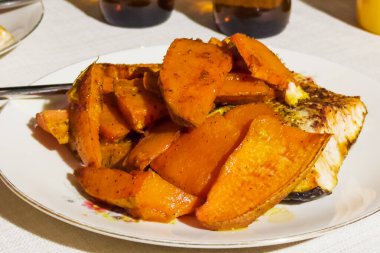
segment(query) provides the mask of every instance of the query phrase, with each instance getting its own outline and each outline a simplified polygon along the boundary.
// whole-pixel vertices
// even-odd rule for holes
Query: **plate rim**
[[[174,247],[214,249],[227,248],[240,248],[257,247],[284,244],[301,241],[318,237],[336,229],[355,223],[368,217],[380,211],[380,206],[355,218],[338,224],[307,232],[284,237],[277,237],[270,239],[264,239],[257,241],[238,241],[227,243],[223,243],[203,242],[199,243],[187,242],[184,240],[166,240],[146,238],[139,236],[132,236],[110,231],[106,229],[102,229],[71,218],[61,214],[49,208],[28,196],[20,190],[6,177],[1,168],[0,169],[0,180],[18,197],[38,210],[56,219],[82,229],[99,234],[115,238],[141,243],[164,246]],[[275,48],[282,51],[319,59],[344,68],[348,69],[347,67],[314,55],[310,55],[285,49]],[[73,63],[52,72],[34,82],[35,83],[59,71],[76,64],[80,64],[95,58],[90,56],[90,58]],[[150,47],[136,47],[113,52],[98,56],[99,57],[105,57],[119,53],[126,52],[132,50],[138,50]],[[372,79],[372,78],[354,70],[355,73],[365,77],[376,83],[379,81]],[[168,45],[156,45],[154,46],[149,46],[156,48]],[[8,103],[3,106],[8,107]]]
[[[240,241],[232,243],[193,243],[177,240],[158,240],[126,235],[101,229],[73,219],[54,211],[28,196],[20,190],[3,174],[2,169],[0,169],[0,179],[7,187],[11,191],[22,200],[38,210],[60,221],[91,232],[114,238],[122,239],[124,240],[147,244],[172,247],[195,248],[214,249],[219,249],[227,247],[230,248],[245,248],[254,247],[271,246],[303,241],[303,240],[312,239],[323,235],[329,232],[357,222],[377,213],[380,211],[380,206],[377,208],[354,219],[332,226],[309,232],[302,233],[286,237],[280,237],[251,242],[249,241],[244,242]]]

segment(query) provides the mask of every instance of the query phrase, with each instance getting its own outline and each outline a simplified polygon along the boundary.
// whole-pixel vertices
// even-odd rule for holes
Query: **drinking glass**
[[[277,34],[284,30],[288,22],[291,9],[291,0],[213,0],[214,8],[214,19],[219,30],[227,35],[231,35],[235,33],[243,33],[253,37],[260,38],[272,36]]]
[[[174,5],[174,0],[99,0],[100,8],[103,15],[106,21],[111,24],[116,26],[133,27],[146,27],[156,25],[166,21],[169,17],[173,9]]]

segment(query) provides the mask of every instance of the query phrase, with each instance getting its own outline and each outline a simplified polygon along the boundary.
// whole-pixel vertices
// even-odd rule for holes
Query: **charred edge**
[[[306,202],[314,200],[326,195],[329,195],[331,192],[324,190],[320,187],[318,186],[310,190],[303,192],[293,192],[288,195],[283,201],[283,203],[289,203]]]

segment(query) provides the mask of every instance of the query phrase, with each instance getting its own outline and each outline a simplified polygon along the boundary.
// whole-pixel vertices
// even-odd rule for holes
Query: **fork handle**
[[[66,92],[72,87],[72,83],[64,83],[60,84],[40,85],[23,86],[13,87],[6,87],[0,88],[0,99],[7,99],[15,97],[27,97],[34,96],[49,95],[62,94]]]

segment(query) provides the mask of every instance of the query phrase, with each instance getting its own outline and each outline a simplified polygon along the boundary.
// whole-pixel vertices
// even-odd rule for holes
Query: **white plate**
[[[298,205],[278,205],[276,210],[281,214],[262,217],[246,229],[226,232],[212,232],[193,226],[190,219],[177,221],[172,224],[163,224],[151,222],[126,222],[124,216],[111,211],[88,208],[84,198],[73,184],[72,172],[79,164],[66,148],[58,145],[55,141],[40,130],[34,128],[33,118],[35,113],[47,108],[60,108],[64,103],[64,97],[44,99],[14,100],[9,102],[0,115],[0,146],[1,152],[0,167],[2,180],[21,198],[42,211],[56,218],[79,227],[109,236],[145,243],[161,245],[200,248],[227,248],[250,247],[286,243],[312,238],[359,220],[378,211],[380,207],[380,185],[377,181],[380,177],[380,158],[378,151],[380,120],[380,111],[379,84],[368,78],[338,65],[319,58],[283,50],[276,50],[290,68],[315,78],[318,83],[334,91],[350,95],[360,95],[367,105],[369,112],[362,134],[346,159],[339,176],[339,183],[333,194],[318,200]],[[98,62],[126,63],[161,62],[167,46],[141,48],[124,51],[100,57]],[[40,80],[39,84],[71,82],[94,58],[58,71]]]
[[[14,41],[6,47],[0,49],[0,55],[1,55],[9,51],[15,47],[23,40],[35,30],[40,23],[42,19],[44,14],[44,10],[43,6],[42,1],[38,1],[32,4],[24,5],[19,7],[8,9],[0,9],[0,25],[9,31],[14,37]]]

